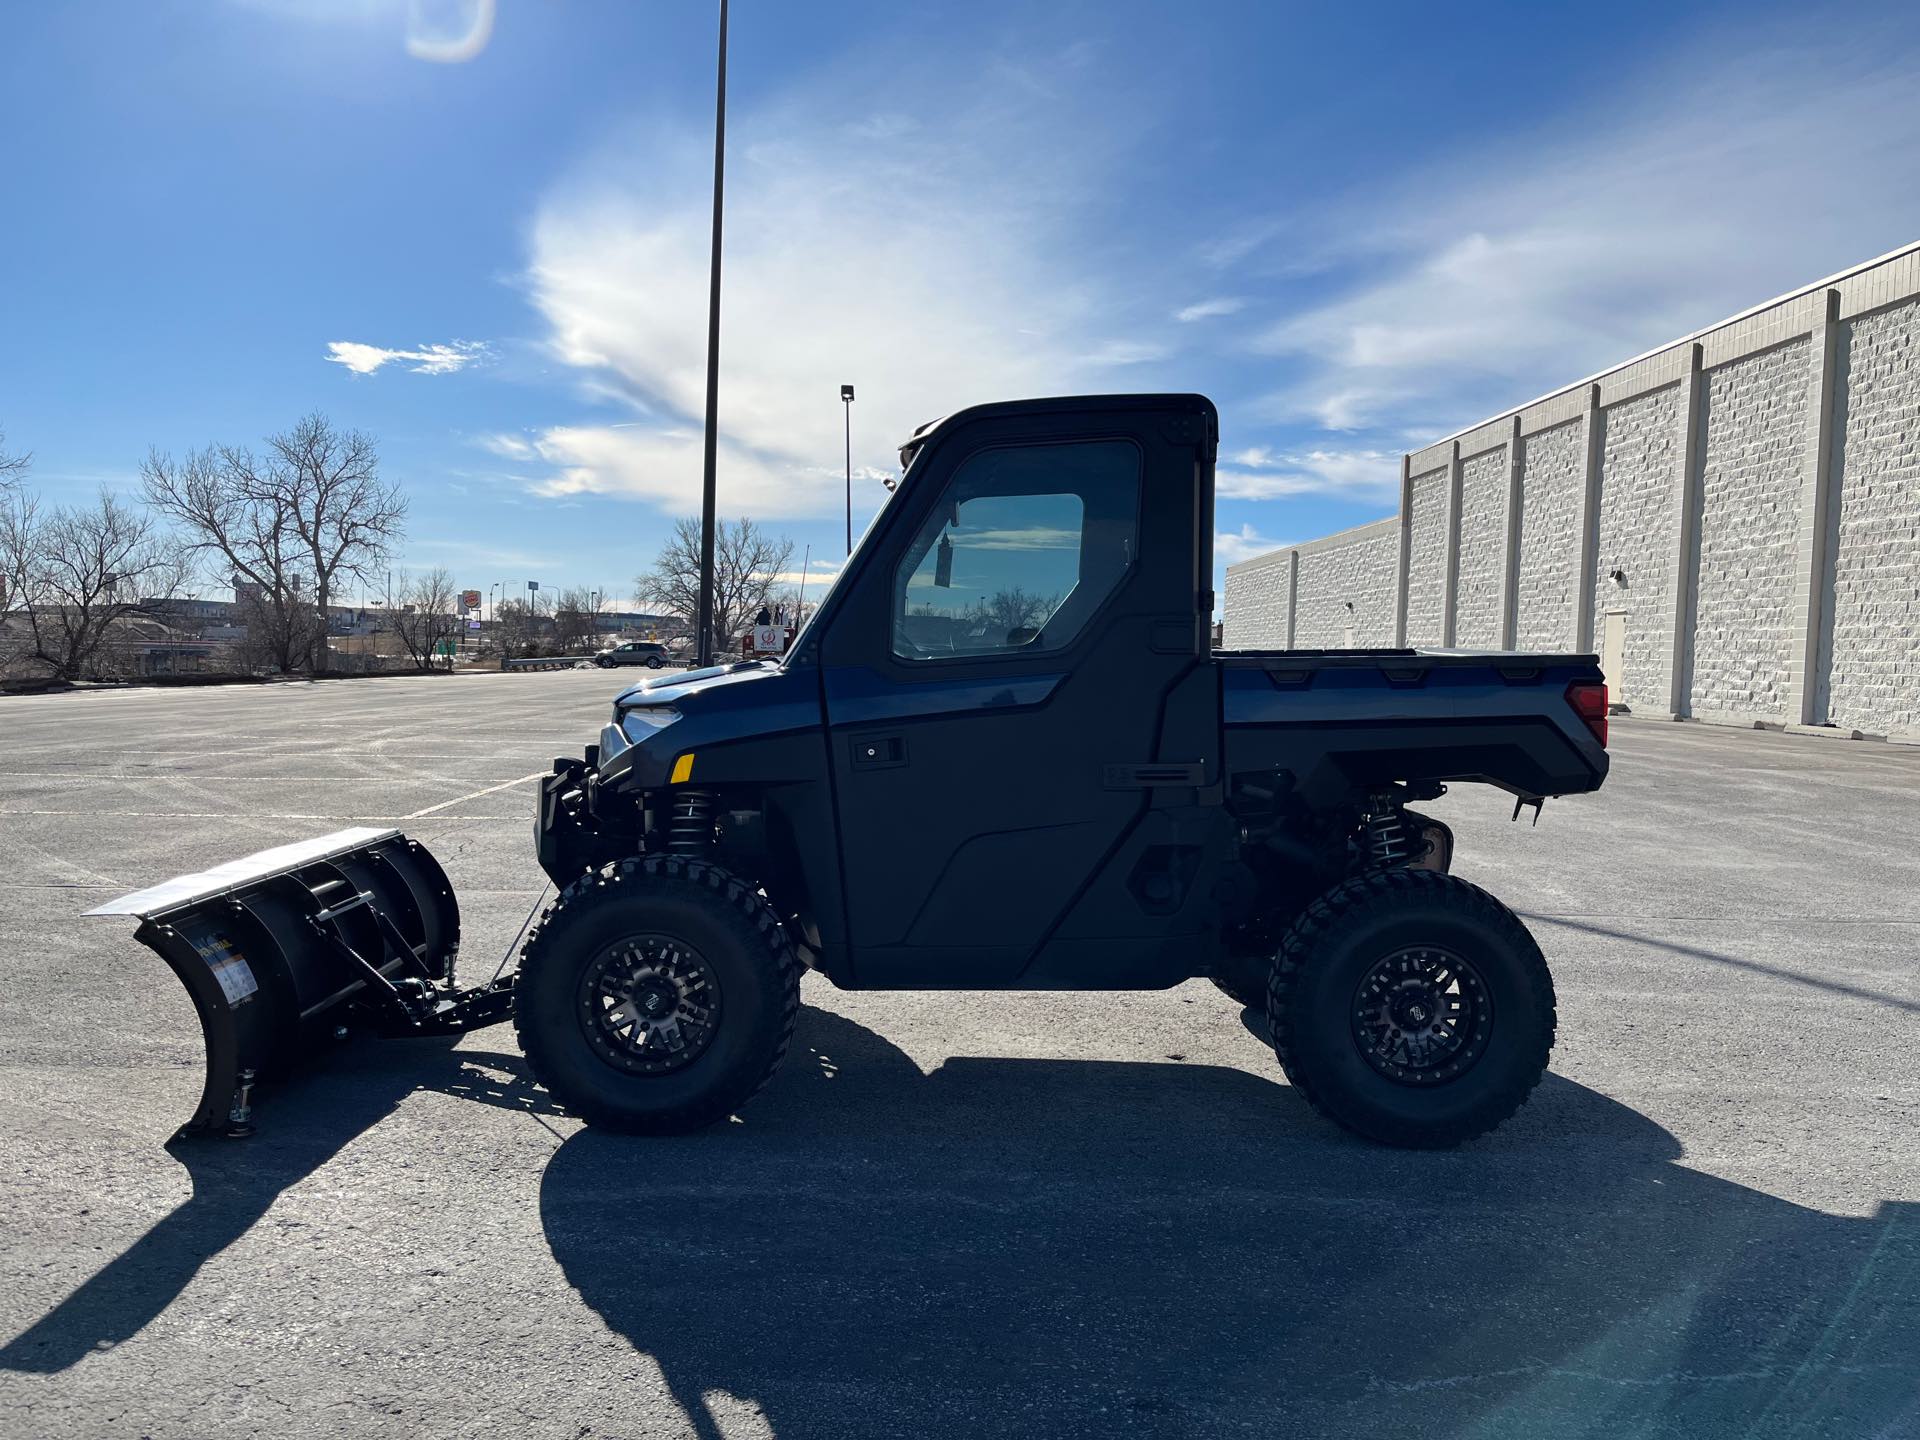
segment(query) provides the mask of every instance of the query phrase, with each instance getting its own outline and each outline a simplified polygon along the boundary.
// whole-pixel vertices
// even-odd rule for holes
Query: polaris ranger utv
[[[1452,835],[1410,807],[1463,780],[1495,785],[1525,803],[1598,788],[1607,773],[1605,689],[1593,656],[1372,650],[1210,652],[1215,407],[1197,395],[1052,398],[977,407],[921,428],[903,449],[903,480],[786,656],[649,679],[619,695],[597,743],[556,764],[537,794],[536,854],[560,892],[524,945],[519,971],[475,992],[451,989],[452,897],[431,858],[401,836],[346,836],[116,902],[215,1012],[238,954],[265,953],[285,1031],[355,1005],[401,1033],[469,1028],[511,1016],[534,1073],[558,1101],[593,1124],[652,1133],[690,1131],[729,1116],[768,1081],[790,1043],[804,966],[849,989],[1145,990],[1206,976],[1258,1015],[1289,1079],[1316,1108],[1348,1128],[1391,1145],[1448,1146],[1488,1131],[1521,1106],[1545,1069],[1556,1026],[1553,986],[1539,948],[1513,913],[1450,870]],[[200,1127],[231,1121],[228,1089],[248,1043],[228,1037],[226,1071],[210,1074]],[[295,911],[331,959],[292,956],[289,923],[248,927],[248,912]]]

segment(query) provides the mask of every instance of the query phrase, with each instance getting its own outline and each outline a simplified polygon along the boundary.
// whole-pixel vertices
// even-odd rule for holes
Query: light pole
[[[712,629],[716,511],[716,461],[719,346],[728,3],[720,0],[718,44],[713,204],[711,232],[710,287],[704,451],[700,581],[696,617],[696,666],[705,667],[712,663]]]
[[[846,453],[846,552],[850,557],[851,549],[851,455],[850,422],[851,405],[855,397],[854,387],[850,384],[842,384],[840,391],[845,417]]]

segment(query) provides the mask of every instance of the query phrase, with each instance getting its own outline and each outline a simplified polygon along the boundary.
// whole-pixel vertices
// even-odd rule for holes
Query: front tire
[[[1556,1003],[1550,974],[1536,942],[1515,915],[1483,890],[1461,879],[1431,871],[1401,869],[1358,876],[1314,900],[1286,932],[1266,996],[1270,1033],[1287,1078],[1313,1107],[1346,1128],[1381,1143],[1410,1148],[1447,1148],[1489,1132],[1521,1108],[1546,1069],[1556,1029]]]
[[[800,966],[778,920],[762,898],[737,877],[714,865],[673,856],[626,860],[567,886],[524,945],[513,1015],[517,1036],[535,1077],[567,1109],[593,1125],[634,1133],[682,1135],[731,1116],[771,1078],[789,1046],[797,1013]]]
[[[608,669],[613,668],[614,664],[612,660],[603,657],[595,660],[599,668]]]

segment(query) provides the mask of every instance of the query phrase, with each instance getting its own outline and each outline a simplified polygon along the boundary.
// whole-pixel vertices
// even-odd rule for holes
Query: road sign
[[[477,590],[466,590],[461,593],[461,604],[464,611],[474,611],[480,609],[482,600],[481,593]]]

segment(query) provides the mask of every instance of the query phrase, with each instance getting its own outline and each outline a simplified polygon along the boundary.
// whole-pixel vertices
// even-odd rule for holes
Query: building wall
[[[1684,441],[1681,386],[1669,385],[1648,395],[1610,407],[1601,412],[1598,542],[1593,614],[1600,616],[1610,609],[1626,609],[1626,672],[1618,680],[1616,699],[1636,709],[1661,711],[1667,707],[1671,678],[1673,619],[1672,569],[1676,552],[1681,453]]]
[[[1228,568],[1223,599],[1223,647],[1231,649],[1281,649],[1289,645],[1291,551],[1276,551]]]
[[[1352,613],[1356,644],[1385,643],[1403,613],[1406,645],[1496,648],[1508,633],[1520,649],[1602,648],[1609,610],[1624,611],[1624,651],[1614,696],[1637,712],[1726,721],[1822,725],[1920,739],[1920,242],[1650,352],[1403,457],[1402,516],[1229,568],[1226,605],[1228,643],[1340,645]],[[1518,496],[1511,496],[1507,445],[1520,444]]]
[[[1694,715],[1715,711],[1738,717],[1785,719],[1795,630],[1790,614],[1799,519],[1799,472],[1805,454],[1810,341],[1803,339],[1708,371],[1701,400],[1700,514],[1688,702]]]
[[[1444,599],[1447,563],[1450,469],[1443,468],[1412,476],[1409,489],[1409,535],[1407,639],[1408,645],[1439,645],[1444,643]]]
[[[1293,648],[1387,647],[1393,645],[1396,618],[1398,521],[1388,519],[1299,547]]]
[[[1920,302],[1909,302],[1842,324],[1837,350],[1833,469],[1839,473],[1836,522],[1829,537],[1832,553],[1829,622],[1824,646],[1831,660],[1821,699],[1835,724],[1870,730],[1920,731]]]
[[[1578,547],[1564,542],[1566,536],[1578,534],[1583,490],[1586,436],[1584,420],[1567,421],[1522,439],[1522,478],[1515,643],[1518,650],[1567,650],[1579,643],[1574,634],[1576,589],[1580,571]]]
[[[1498,648],[1502,642],[1502,613],[1506,543],[1509,459],[1506,445],[1465,459],[1461,468],[1461,512],[1456,587],[1454,644],[1464,648]]]

